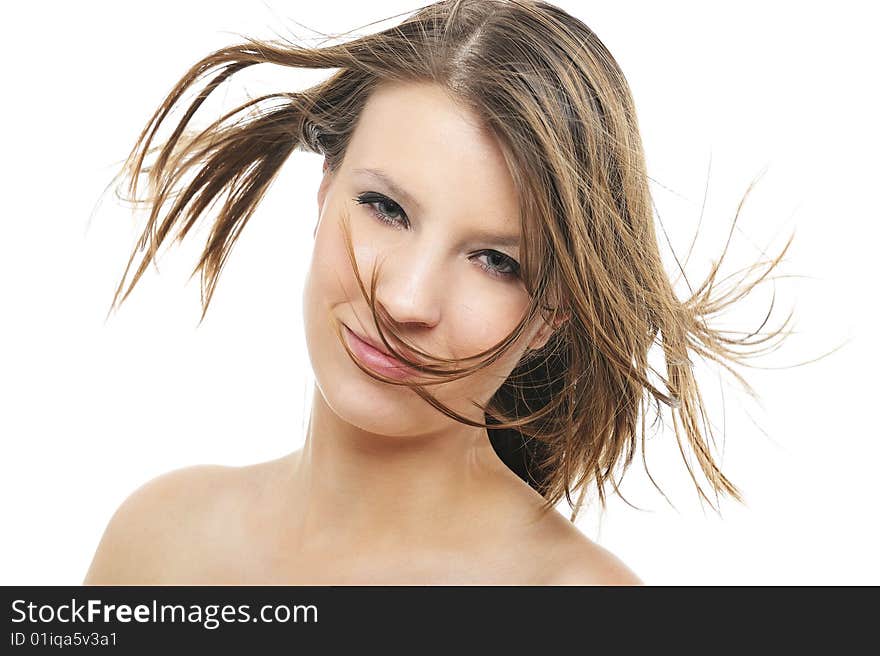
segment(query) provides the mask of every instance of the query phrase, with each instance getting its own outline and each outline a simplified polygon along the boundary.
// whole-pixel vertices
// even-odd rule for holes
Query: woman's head
[[[713,298],[713,282],[724,255],[688,301],[678,300],[661,264],[635,110],[625,78],[608,50],[586,25],[553,5],[525,0],[455,0],[428,5],[394,27],[336,45],[313,47],[255,41],[218,51],[195,65],[160,106],[129,158],[130,195],[136,198],[139,174],[147,173],[150,217],[140,245],[147,248],[124,299],[175,224],[181,238],[214,201],[222,202],[197,270],[202,270],[204,314],[226,256],[283,162],[298,147],[324,155],[325,176],[318,194],[320,216],[304,305],[310,352],[319,384],[347,373],[343,389],[334,382],[338,411],[384,432],[417,433],[449,420],[487,428],[501,456],[551,504],[594,481],[604,502],[603,485],[631,463],[649,399],[671,406],[677,438],[681,429],[713,491],[739,494],[717,467],[696,417],[702,410],[688,351],[722,362],[748,356],[731,347],[764,343],[771,337],[733,339],[709,328],[705,320],[755,285]],[[188,123],[206,96],[238,71],[258,63],[337,70],[325,81],[304,91],[273,94],[250,101],[199,132],[187,132]],[[379,342],[414,367],[417,377],[393,381],[361,367],[349,351],[346,327]],[[151,163],[146,161],[158,131],[187,90],[201,89]],[[648,351],[656,341],[663,348],[665,375],[648,367]],[[407,404],[407,412],[390,419],[394,403]],[[501,242],[500,234],[517,239],[518,245]]]
[[[335,328],[338,323],[381,346],[381,341],[368,300],[362,294],[347,253],[345,228],[349,228],[359,270],[368,272],[382,266],[374,297],[399,335],[422,350],[454,360],[481,354],[503,340],[517,325],[528,306],[529,296],[519,272],[521,229],[517,191],[496,140],[472,111],[458,102],[443,86],[426,82],[392,82],[379,85],[371,93],[348,140],[344,158],[331,168],[328,161],[318,195],[319,216],[312,259],[304,296],[304,319],[312,366],[324,397],[340,416],[368,431],[392,435],[428,434],[451,420],[404,388],[382,383],[361,371],[341,344]],[[539,348],[549,335],[537,321],[504,358],[482,371],[432,389],[443,402],[475,421],[483,421],[482,412],[466,399],[487,403],[528,348]]]

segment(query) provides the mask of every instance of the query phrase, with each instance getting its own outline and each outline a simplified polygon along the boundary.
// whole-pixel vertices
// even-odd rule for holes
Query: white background
[[[408,2],[236,2],[16,3],[3,30],[0,183],[2,187],[0,245],[0,517],[3,527],[0,584],[75,584],[81,582],[106,522],[123,499],[144,481],[171,469],[197,463],[241,465],[277,457],[301,446],[310,373],[301,326],[301,289],[314,226],[320,159],[296,152],[233,251],[205,320],[199,325],[199,280],[186,281],[204,241],[204,227],[187,243],[162,251],[158,272],[150,270],[120,311],[105,321],[109,303],[141,225],[110,195],[90,213],[154,108],[185,70],[208,51],[236,41],[235,33],[266,37],[292,29],[301,37],[313,36],[287,17],[321,32],[341,32],[418,6]],[[675,510],[650,486],[637,458],[622,487],[640,512],[613,498],[603,520],[590,510],[577,525],[652,584],[879,584],[876,473],[880,449],[876,424],[878,167],[876,18],[865,3],[558,2],[594,29],[616,57],[633,88],[660,217],[679,256],[686,252],[708,189],[700,236],[687,272],[694,282],[720,253],[730,220],[750,180],[767,169],[741,213],[726,273],[779,250],[792,230],[796,241],[778,273],[807,277],[777,280],[774,326],[794,307],[797,334],[747,375],[761,397],[760,405],[714,368],[705,368],[706,396],[716,433],[725,432],[723,470],[745,491],[746,507],[722,499],[720,517],[698,503],[670,429],[648,440],[648,461]],[[742,330],[756,327],[770,299],[772,282],[724,319]],[[319,80],[326,72],[274,77],[267,71],[251,77],[249,93]],[[842,349],[814,364],[782,369],[843,345]]]

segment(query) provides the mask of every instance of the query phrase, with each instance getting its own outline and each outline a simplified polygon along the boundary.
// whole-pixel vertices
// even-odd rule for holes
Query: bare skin
[[[541,497],[498,460],[485,430],[450,420],[405,387],[380,382],[358,369],[330,328],[338,322],[377,342],[377,332],[347,258],[341,232],[342,217],[349,217],[358,265],[367,282],[373,265],[383,262],[376,295],[400,334],[418,348],[443,357],[467,357],[495,345],[512,330],[530,302],[523,284],[504,262],[519,260],[519,247],[485,235],[519,235],[517,192],[498,145],[473,114],[433,84],[402,84],[380,87],[369,98],[339,168],[331,172],[327,165],[317,196],[319,217],[303,305],[307,342],[316,385],[304,448],[277,460],[244,467],[200,466],[172,472],[143,485],[121,506],[109,524],[85,580],[87,584],[163,583],[194,584],[637,584],[641,582],[619,559],[587,538],[557,511],[543,512]],[[430,387],[440,402],[476,422],[484,419],[471,400],[486,404],[526,351],[544,344],[555,327],[538,321],[497,362],[472,376]],[[387,196],[389,203],[363,203],[365,192]],[[366,170],[380,170],[396,184],[392,186]]]
[[[277,460],[244,467],[198,466],[170,472],[142,486],[117,510],[102,539],[83,584],[89,585],[214,584],[368,585],[638,585],[643,582],[615,556],[587,538],[556,510],[541,513],[539,496],[514,476],[467,519],[445,521],[440,510],[411,532],[401,527],[335,539],[341,530],[332,517],[325,517],[326,530],[315,536],[292,529],[289,520],[303,511],[301,505],[280,494],[290,483],[290,472],[296,469],[304,452],[298,451]]]

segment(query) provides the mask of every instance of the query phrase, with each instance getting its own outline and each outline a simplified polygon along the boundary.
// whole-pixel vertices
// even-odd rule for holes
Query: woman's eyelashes
[[[391,199],[384,195],[373,192],[366,192],[357,197],[355,201],[359,203],[368,205],[372,210],[374,215],[380,220],[398,229],[403,229],[409,225],[409,221],[405,213],[401,207]],[[398,218],[393,215],[403,218],[405,225],[401,225]],[[384,206],[384,210],[379,207]]]
[[[374,192],[365,192],[354,198],[355,202],[369,207],[371,212],[376,219],[399,230],[406,229],[409,225],[409,220],[401,206],[387,196]],[[490,263],[480,262],[479,266],[492,276],[503,279],[507,278],[518,277],[519,273],[519,263],[509,256],[494,250],[485,250],[475,254],[480,257],[485,257]],[[495,263],[490,262],[494,259]]]

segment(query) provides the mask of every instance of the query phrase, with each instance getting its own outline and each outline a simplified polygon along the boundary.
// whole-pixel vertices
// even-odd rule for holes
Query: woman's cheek
[[[527,307],[520,295],[507,290],[485,289],[472,284],[470,288],[459,284],[456,289],[461,289],[465,297],[451,306],[459,308],[459,312],[455,318],[457,329],[453,332],[458,336],[455,341],[461,356],[476,354],[492,347],[502,341],[515,327]],[[500,286],[504,284],[490,280],[491,284]]]

